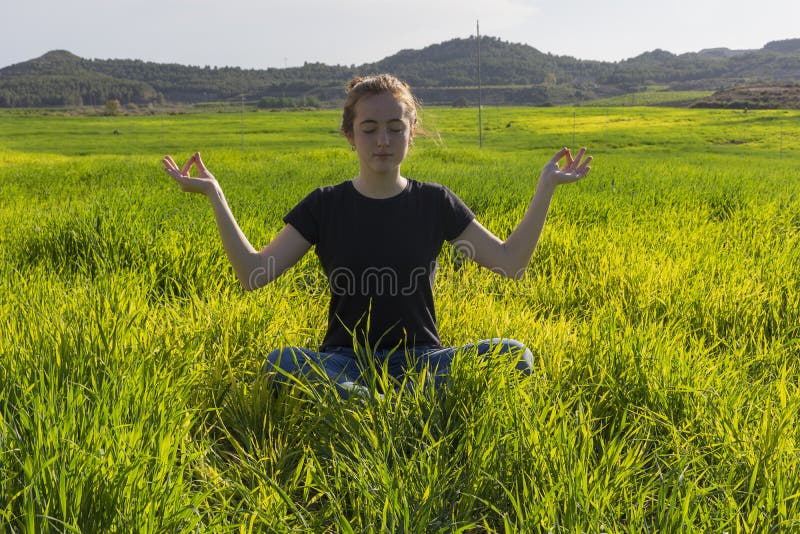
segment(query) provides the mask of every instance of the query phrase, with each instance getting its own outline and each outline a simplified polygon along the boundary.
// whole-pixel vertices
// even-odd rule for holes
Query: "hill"
[[[174,103],[196,103],[239,98],[243,94],[249,99],[270,95],[279,96],[304,94],[329,84],[341,84],[352,70],[342,67],[331,67],[320,64],[307,64],[300,68],[290,69],[247,70],[236,67],[218,68],[188,66],[119,59],[95,60],[84,59],[65,51],[53,51],[35,59],[0,69],[0,107],[15,107],[104,104],[108,99],[118,99],[122,104],[132,103],[140,105],[169,102]]]
[[[199,67],[121,59],[84,59],[65,51],[53,51],[35,59],[0,69],[0,107],[101,105],[111,98],[126,104],[147,105],[167,102],[189,104],[246,99],[250,102],[287,103],[311,100],[316,103],[337,102],[341,99],[343,84],[355,74],[388,71],[406,79],[425,102],[435,104],[474,104],[477,100],[477,43],[474,38],[455,39],[416,50],[403,50],[378,62],[349,67],[310,63],[294,68],[257,70],[234,67]],[[508,42],[492,37],[481,37],[483,97],[486,104],[548,105],[579,102],[643,91],[654,85],[674,91],[721,90],[752,82],[800,81],[800,39],[770,42],[758,50],[709,49],[678,55],[662,50],[653,50],[620,62],[589,61],[543,53],[528,45]]]

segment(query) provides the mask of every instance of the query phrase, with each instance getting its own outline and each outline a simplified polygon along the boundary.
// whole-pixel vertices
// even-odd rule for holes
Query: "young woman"
[[[567,148],[560,149],[543,168],[531,204],[515,231],[503,242],[482,226],[464,203],[449,188],[433,183],[419,182],[401,175],[400,168],[418,129],[417,102],[407,84],[388,74],[353,79],[349,85],[340,129],[359,158],[359,174],[351,180],[314,190],[284,217],[285,226],[263,250],[255,251],[236,223],[220,187],[197,152],[180,168],[169,155],[162,160],[166,171],[185,191],[204,194],[211,201],[223,246],[244,289],[253,290],[266,285],[296,263],[313,247],[329,280],[330,298],[327,333],[319,350],[296,347],[279,348],[267,356],[267,367],[283,375],[325,373],[346,393],[357,387],[366,366],[386,367],[390,375],[400,379],[406,370],[428,368],[439,384],[447,376],[452,358],[458,350],[477,350],[478,354],[514,351],[520,356],[517,368],[529,374],[532,362],[531,352],[516,340],[495,338],[464,347],[442,348],[438,335],[432,290],[437,257],[446,239],[462,253],[495,273],[517,279],[522,277],[538,242],[556,185],[582,179],[591,169],[583,147],[574,157]],[[194,165],[198,176],[189,176]]]

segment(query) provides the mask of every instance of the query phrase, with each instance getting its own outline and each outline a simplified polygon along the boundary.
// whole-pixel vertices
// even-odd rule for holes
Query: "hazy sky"
[[[0,67],[34,58],[52,49],[66,49],[84,58],[125,58],[192,65],[239,66],[249,68],[299,66],[305,61],[348,65],[376,61],[403,49],[417,49],[454,38],[474,35],[476,20],[480,20],[481,34],[530,45],[544,52],[587,59],[618,61],[658,47],[678,54],[710,47],[761,48],[767,41],[800,37],[800,1],[790,0],[416,0],[0,0]]]

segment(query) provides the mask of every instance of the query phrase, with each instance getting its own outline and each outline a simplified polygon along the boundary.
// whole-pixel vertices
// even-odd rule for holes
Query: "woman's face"
[[[413,127],[409,120],[405,103],[398,101],[391,93],[385,92],[363,97],[356,104],[352,133],[347,136],[351,144],[355,147],[359,157],[362,175],[366,171],[379,175],[398,173],[399,167],[406,155],[413,136]]]

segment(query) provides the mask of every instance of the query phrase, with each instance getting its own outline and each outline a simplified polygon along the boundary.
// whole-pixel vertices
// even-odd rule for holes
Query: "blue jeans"
[[[374,351],[371,362],[367,360],[361,351],[356,351],[351,347],[334,347],[322,352],[300,347],[284,347],[273,351],[268,355],[264,370],[275,371],[277,380],[285,382],[288,375],[303,375],[315,379],[326,378],[332,380],[337,386],[340,392],[346,396],[355,390],[362,391],[364,373],[374,365],[379,370],[385,366],[389,375],[395,379],[402,380],[404,374],[410,370],[418,372],[426,369],[432,376],[436,386],[442,385],[448,376],[453,358],[456,353],[477,350],[477,355],[485,355],[496,350],[500,354],[510,352],[517,352],[520,356],[515,368],[527,375],[532,372],[533,356],[530,350],[517,340],[503,338],[493,338],[460,347],[416,347],[407,351],[386,349]]]

